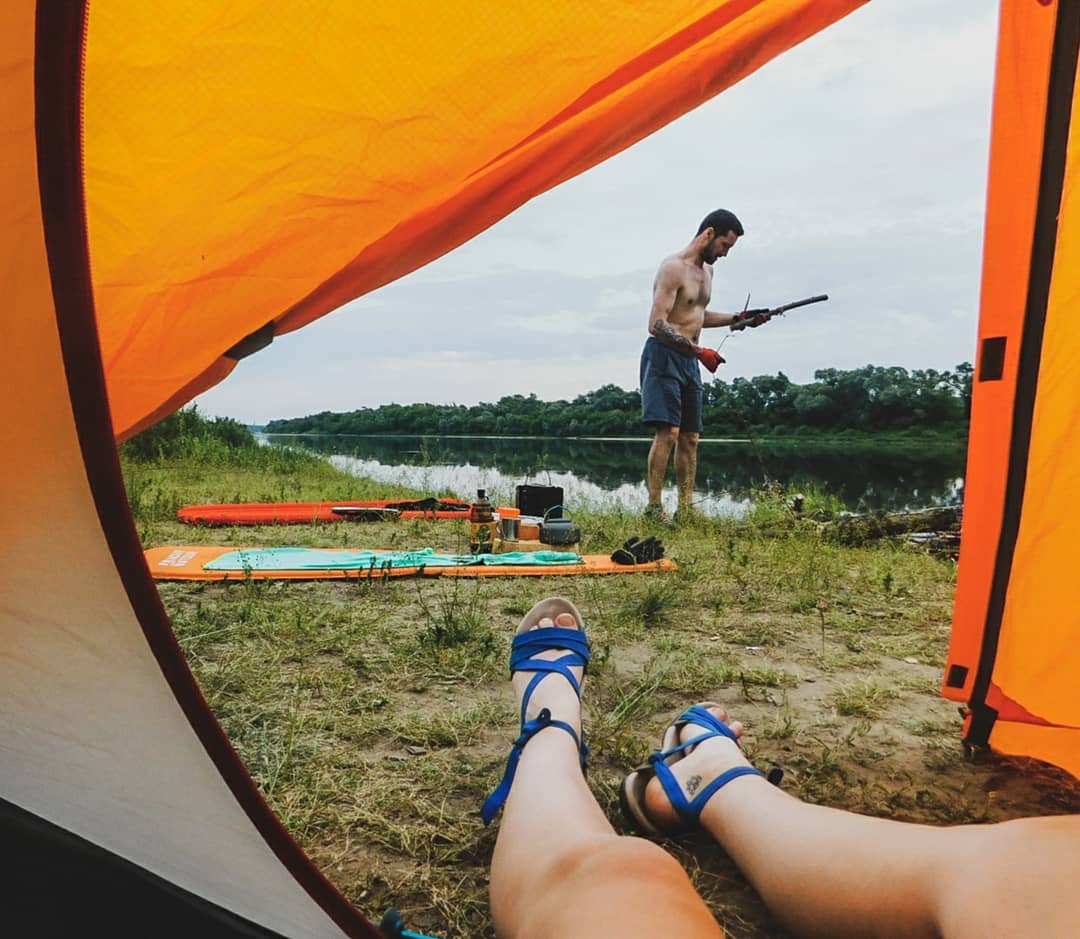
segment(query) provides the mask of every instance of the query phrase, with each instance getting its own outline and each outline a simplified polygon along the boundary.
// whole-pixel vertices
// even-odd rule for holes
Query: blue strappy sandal
[[[735,766],[711,781],[689,801],[669,767],[703,741],[722,735],[740,744],[738,738],[728,725],[709,711],[707,707],[718,707],[712,701],[690,707],[666,728],[660,751],[654,751],[646,764],[634,770],[626,777],[620,790],[620,799],[624,812],[640,829],[654,836],[668,834],[671,830],[662,830],[650,819],[645,810],[645,790],[648,783],[654,777],[658,779],[669,801],[685,825],[696,823],[704,806],[719,789],[736,778],[749,775],[765,776],[752,766]],[[691,723],[705,728],[702,733],[683,743],[679,743],[680,730],[686,725]]]
[[[522,751],[526,743],[540,731],[550,726],[559,728],[571,736],[581,755],[581,767],[585,770],[588,746],[570,724],[553,718],[549,709],[543,708],[532,720],[526,720],[528,704],[538,684],[551,673],[561,674],[571,684],[580,699],[581,688],[570,667],[581,667],[586,670],[590,659],[589,642],[584,630],[581,614],[569,600],[556,597],[539,601],[522,620],[511,646],[510,667],[511,675],[520,671],[536,673],[527,686],[521,704],[521,733],[513,743],[502,781],[482,805],[481,814],[485,826],[490,824],[508,797]],[[549,618],[553,620],[562,613],[571,613],[580,628],[556,627],[533,628],[540,619]],[[532,658],[537,654],[552,649],[563,649],[568,653],[554,660]]]

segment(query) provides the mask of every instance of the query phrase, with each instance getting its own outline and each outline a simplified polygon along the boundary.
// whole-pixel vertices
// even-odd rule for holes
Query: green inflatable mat
[[[432,548],[403,552],[342,550],[336,551],[297,547],[234,550],[203,564],[205,570],[228,571],[379,570],[401,568],[486,566],[520,566],[541,567],[585,563],[578,553],[549,551],[527,552],[509,552],[500,554],[458,555],[437,554]]]

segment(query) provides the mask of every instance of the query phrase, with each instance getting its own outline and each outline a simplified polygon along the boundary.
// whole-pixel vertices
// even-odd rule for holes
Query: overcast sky
[[[769,64],[747,79],[619,156],[539,197],[444,258],[287,336],[240,364],[225,381],[196,400],[202,413],[260,425],[273,418],[413,402],[474,404],[514,393],[568,399],[608,383],[635,389],[656,266],[690,241],[702,216],[715,207],[731,208],[742,220],[747,234],[715,268],[712,310],[741,309],[750,291],[752,306],[767,306],[826,292],[831,301],[795,312],[756,331],[706,330],[702,341],[721,348],[727,362],[716,375],[725,379],[783,372],[796,383],[811,381],[815,369],[878,365],[946,369],[974,359],[997,12],[997,0],[873,0],[868,5]]]

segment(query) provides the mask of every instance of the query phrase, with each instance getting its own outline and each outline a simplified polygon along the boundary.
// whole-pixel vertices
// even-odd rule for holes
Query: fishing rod
[[[729,326],[732,332],[761,325],[775,316],[782,315],[791,310],[828,300],[828,294],[817,295],[788,303],[774,308],[748,309],[750,298],[749,292],[744,307]],[[744,426],[748,439],[764,478],[765,485],[771,485],[772,481],[756,439],[751,424],[737,402],[733,401],[734,411]],[[724,337],[717,349],[718,364],[724,361],[719,355],[719,351],[730,337],[730,333]],[[714,373],[716,368],[710,368]]]
[[[795,301],[773,308],[765,308],[750,310],[745,308],[730,324],[731,331],[739,331],[746,328],[761,325],[775,316],[782,315],[791,310],[801,307],[829,300],[827,293]]]

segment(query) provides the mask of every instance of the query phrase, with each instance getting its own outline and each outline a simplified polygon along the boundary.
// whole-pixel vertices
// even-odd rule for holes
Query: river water
[[[324,455],[336,466],[354,475],[404,485],[428,494],[452,494],[467,500],[484,487],[498,504],[513,504],[517,484],[561,486],[567,507],[640,511],[648,504],[644,476],[650,439],[272,435],[261,435],[268,444],[301,447]],[[964,445],[891,446],[860,442],[763,442],[703,440],[699,448],[694,507],[708,515],[743,513],[756,493],[772,481],[794,491],[812,488],[835,494],[850,511],[894,511],[960,503],[963,495]],[[670,469],[663,497],[666,508],[675,509],[674,475]]]

